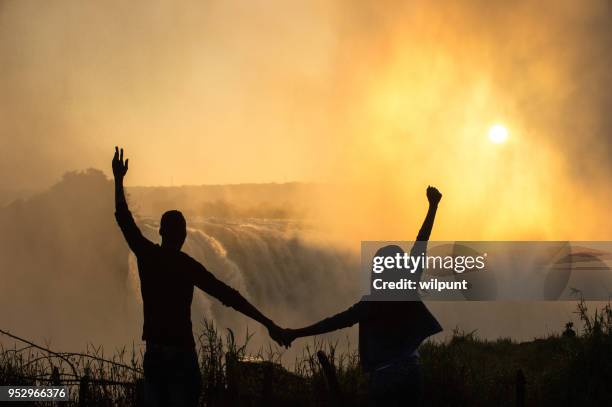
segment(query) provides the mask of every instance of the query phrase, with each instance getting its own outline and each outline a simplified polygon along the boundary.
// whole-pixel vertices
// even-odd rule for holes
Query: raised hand
[[[123,154],[123,148],[119,149],[118,147],[115,147],[115,151],[112,163],[113,174],[115,178],[123,178],[128,170],[128,159],[126,159],[124,163]]]
[[[438,190],[438,189],[432,186],[428,186],[427,190],[426,191],[426,195],[430,205],[438,205],[442,197],[442,195]]]

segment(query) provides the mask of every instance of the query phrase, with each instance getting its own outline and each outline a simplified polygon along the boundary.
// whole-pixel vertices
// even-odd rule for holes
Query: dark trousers
[[[145,381],[145,406],[150,407],[194,407],[198,405],[201,388],[201,377],[197,357],[195,350],[163,345],[157,345],[147,344],[143,362]]]
[[[400,361],[383,369],[371,372],[369,380],[368,395],[369,406],[383,406],[387,407],[402,406],[421,406],[422,402],[422,388],[423,382],[421,369],[418,362],[410,361]]]

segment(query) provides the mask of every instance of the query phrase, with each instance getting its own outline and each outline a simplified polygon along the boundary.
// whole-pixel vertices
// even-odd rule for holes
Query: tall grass
[[[578,304],[576,312],[581,322],[581,329],[577,332],[572,323],[568,323],[560,334],[521,343],[508,339],[490,341],[478,338],[475,332],[454,331],[451,339],[443,343],[429,342],[422,345],[420,351],[424,377],[424,402],[428,406],[517,406],[517,383],[524,382],[523,392],[527,406],[612,405],[612,310],[609,304],[592,312],[582,299]],[[353,346],[339,354],[337,343],[315,338],[303,348],[301,356],[297,357],[292,372],[281,367],[282,349],[272,345],[249,352],[250,333],[243,341],[238,341],[232,331],[221,332],[212,322],[205,321],[201,333],[195,337],[203,383],[201,406],[243,405],[248,406],[284,405],[293,407],[332,405],[334,400],[317,355],[317,351],[324,351],[335,370],[344,405],[357,406],[365,405],[367,390],[367,377],[360,368],[358,352]],[[134,406],[142,397],[142,354],[134,348],[121,350],[107,358],[102,348],[90,347],[83,354],[57,353],[35,344],[26,344],[20,348],[16,344],[11,348],[0,347],[0,385],[43,385],[58,383],[69,385],[73,402],[64,405],[77,405],[84,377],[88,382],[87,406]],[[46,402],[33,405],[52,405]]]

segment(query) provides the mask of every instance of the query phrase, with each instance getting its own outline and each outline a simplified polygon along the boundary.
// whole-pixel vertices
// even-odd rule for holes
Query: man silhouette
[[[180,250],[186,238],[186,222],[181,212],[173,210],[164,213],[161,219],[159,233],[162,239],[161,245],[155,244],[144,237],[136,224],[128,207],[124,193],[123,180],[128,170],[128,160],[123,160],[123,150],[116,147],[112,163],[115,185],[116,220],[131,250],[136,255],[143,303],[144,321],[142,338],[147,344],[143,363],[145,380],[145,402],[147,406],[194,406],[198,404],[200,389],[200,374],[191,323],[191,307],[194,285],[226,305],[263,324],[268,330],[271,337],[281,345],[285,345],[281,329],[249,303],[240,293],[219,280],[202,265]]]
[[[296,338],[326,333],[359,323],[359,345],[360,361],[365,372],[369,373],[369,404],[373,406],[390,406],[419,405],[421,397],[421,374],[418,359],[418,347],[428,337],[441,331],[442,328],[417,295],[402,296],[405,301],[371,301],[362,300],[343,312],[302,329],[287,329],[282,332],[286,342],[290,343]],[[438,204],[442,196],[436,188],[429,186],[426,192],[429,208],[410,255],[419,256],[426,253],[427,245],[433,226]],[[404,252],[399,246],[389,245],[378,250],[375,256],[394,257],[398,254],[403,257]],[[419,281],[423,270],[420,266],[415,272],[411,279]],[[393,275],[394,269],[389,272]]]

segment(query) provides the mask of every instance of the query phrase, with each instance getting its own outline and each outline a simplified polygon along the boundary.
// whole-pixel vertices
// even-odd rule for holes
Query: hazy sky
[[[391,225],[401,215],[406,203],[420,197],[425,184],[439,184],[453,212],[445,219],[449,233],[489,215],[496,222],[479,225],[482,234],[514,227],[513,235],[531,238],[565,236],[579,228],[586,237],[604,236],[602,218],[607,212],[612,142],[612,2],[608,0],[515,2],[465,1],[299,1],[106,1],[102,2],[48,1],[0,1],[0,186],[40,187],[51,184],[66,170],[93,167],[108,170],[114,144],[125,145],[131,165],[128,184],[151,185],[288,181],[295,180],[336,182],[346,185],[345,198],[324,203],[330,219],[350,207],[351,213]],[[487,128],[499,121],[511,132],[507,144],[495,145],[487,140]],[[567,219],[586,212],[588,219]]]
[[[2,183],[49,184],[66,170],[91,166],[107,169],[114,144],[125,145],[134,166],[128,182],[135,184],[186,184],[251,182],[316,179],[321,153],[331,136],[326,120],[332,115],[329,99],[333,92],[333,60],[338,53],[334,11],[313,2],[262,2],[193,1],[181,2],[145,1],[116,1],[94,2],[70,1],[49,2],[29,1],[1,1],[0,6],[0,126],[2,149]],[[22,170],[20,174],[11,173],[16,165]]]

